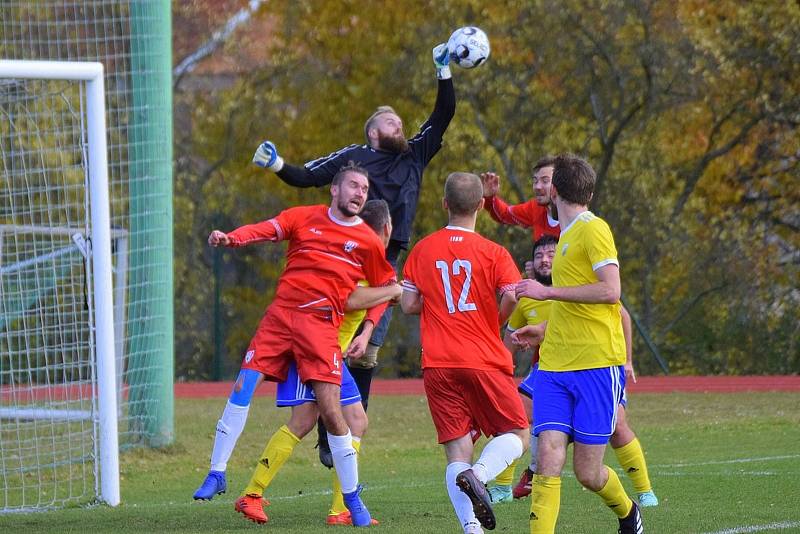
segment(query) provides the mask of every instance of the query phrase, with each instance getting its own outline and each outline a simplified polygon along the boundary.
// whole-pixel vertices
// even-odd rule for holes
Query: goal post
[[[96,454],[99,473],[99,498],[111,506],[117,506],[120,501],[119,477],[118,406],[115,363],[114,310],[112,286],[112,260],[104,84],[102,63],[93,62],[33,61],[0,60],[0,79],[35,80],[64,80],[84,83],[85,95],[86,166],[88,177],[90,244],[92,294],[88,298],[93,308],[94,325],[89,334],[94,349],[95,375],[90,387],[98,393],[92,404],[92,423],[97,425],[98,439]],[[21,409],[16,419],[47,417],[58,419],[57,415],[47,415],[36,408]],[[82,412],[68,409],[64,414],[65,419],[81,418]]]

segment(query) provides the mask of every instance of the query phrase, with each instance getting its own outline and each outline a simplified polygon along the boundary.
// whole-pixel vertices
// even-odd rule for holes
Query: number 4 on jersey
[[[452,276],[459,276],[463,273],[465,279],[459,296],[457,305],[460,312],[473,311],[477,311],[475,303],[467,302],[471,281],[472,269],[471,262],[467,260],[455,259],[452,264]],[[449,313],[452,314],[456,312],[456,308],[453,301],[450,273],[451,269],[447,262],[442,260],[437,260],[435,264],[441,275],[446,303]]]

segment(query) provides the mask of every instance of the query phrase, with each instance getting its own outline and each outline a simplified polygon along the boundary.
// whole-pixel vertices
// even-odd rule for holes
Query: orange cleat
[[[344,511],[339,513],[329,514],[327,515],[326,524],[330,526],[352,526],[352,518],[351,514],[349,510]],[[374,526],[380,524],[377,520],[371,517],[371,525]]]
[[[260,495],[249,494],[238,498],[235,502],[235,510],[240,513],[241,513],[248,519],[256,523],[263,524],[267,522],[268,518],[263,509],[264,504],[268,505],[269,501],[264,501]]]

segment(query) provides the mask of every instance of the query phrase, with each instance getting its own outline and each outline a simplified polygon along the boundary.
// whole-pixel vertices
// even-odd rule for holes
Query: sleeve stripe
[[[511,284],[507,284],[503,286],[501,286],[499,291],[501,295],[509,291],[514,291],[516,285],[517,284],[513,283]]]
[[[601,268],[607,265],[613,264],[619,266],[618,260],[615,258],[611,258],[609,259],[603,260],[592,265],[593,272],[594,271],[596,271]]]
[[[419,293],[418,289],[417,288],[413,283],[413,282],[406,280],[401,281],[401,286],[404,291],[407,291],[415,293]]]
[[[270,219],[269,221],[274,227],[276,231],[277,236],[277,240],[280,241],[284,240],[285,236],[285,235],[284,231],[281,226],[276,219]]]
[[[432,125],[429,124],[428,126],[423,129],[409,140],[409,142],[414,142],[418,140],[423,137],[426,133],[426,132],[432,128]]]
[[[327,156],[322,157],[308,162],[304,165],[307,170],[312,171],[331,160],[337,157],[342,154],[355,149],[361,146],[357,144],[353,144],[348,146],[337,151],[333,152]]]

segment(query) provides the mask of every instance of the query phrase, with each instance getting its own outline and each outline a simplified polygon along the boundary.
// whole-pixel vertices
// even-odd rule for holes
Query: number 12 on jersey
[[[463,312],[477,310],[476,304],[467,301],[471,284],[472,270],[471,262],[467,260],[455,259],[452,264],[452,268],[446,261],[438,260],[435,263],[436,268],[440,271],[444,291],[444,295],[449,314],[456,313],[456,306],[454,305],[451,282],[451,270],[454,277],[461,276],[463,269],[464,282],[457,303],[458,311]]]

